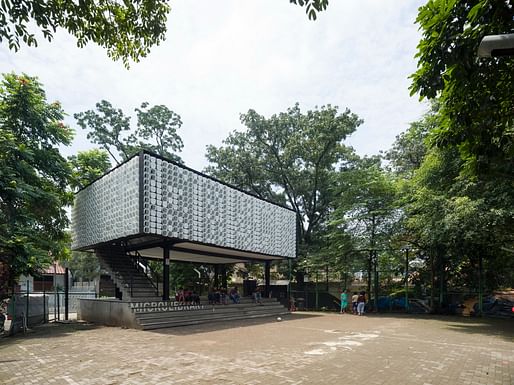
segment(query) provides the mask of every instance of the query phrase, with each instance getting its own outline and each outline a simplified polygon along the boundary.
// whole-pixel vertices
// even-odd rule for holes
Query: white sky
[[[326,104],[338,105],[342,111],[347,107],[364,119],[364,123],[348,141],[362,155],[370,155],[389,148],[396,135],[405,130],[410,122],[418,119],[425,109],[416,96],[410,98],[408,77],[416,68],[415,54],[420,35],[414,22],[421,0],[331,0],[327,11],[320,14],[317,21],[309,21],[303,8],[289,4],[289,0],[175,0],[172,5],[165,42],[153,49],[149,56],[127,70],[120,62],[112,62],[103,50],[91,44],[81,49],[76,47],[75,40],[62,30],[57,33],[52,44],[40,39],[38,48],[23,47],[18,53],[10,52],[5,44],[0,45],[0,72],[22,72],[39,77],[45,88],[49,101],[59,100],[68,114],[66,122],[76,129],[76,137],[72,146],[63,151],[67,155],[92,147],[72,117],[74,113],[93,108],[96,102],[104,98],[130,115],[143,102],[166,105],[180,115],[184,123],[179,133],[184,141],[184,150],[180,155],[188,166],[201,170],[206,166],[205,147],[209,144],[219,145],[231,130],[243,128],[239,121],[239,115],[251,108],[266,116],[283,111],[298,101],[303,111]]]

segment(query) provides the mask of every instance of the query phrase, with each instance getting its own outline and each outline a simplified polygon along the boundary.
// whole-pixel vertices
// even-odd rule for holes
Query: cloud
[[[266,116],[283,111],[298,101],[304,110],[328,103],[349,108],[366,121],[349,141],[361,154],[371,154],[389,148],[396,135],[407,128],[409,122],[417,119],[426,108],[409,95],[407,77],[417,68],[413,57],[420,36],[414,23],[420,1],[399,2],[392,0],[331,1],[327,11],[321,14],[316,22],[308,21],[303,8],[292,5],[286,0],[208,2],[204,1],[183,0],[172,3],[166,42],[154,48],[149,56],[127,70],[119,63],[112,62],[103,50],[93,45],[80,49],[76,47],[74,38],[60,31],[52,43],[41,41],[38,48],[23,47],[19,53],[9,52],[5,45],[0,46],[0,72],[23,72],[38,76],[44,85],[50,100],[60,100],[69,114],[92,108],[97,101],[105,99],[129,113],[143,101],[166,105],[181,115],[184,123],[180,133],[185,143],[183,158],[190,167],[201,169],[206,165],[205,148],[207,144],[219,145],[231,130],[243,128],[239,122],[239,114],[251,108]],[[74,145],[65,152],[72,153],[91,146],[70,115],[66,121],[78,130]]]

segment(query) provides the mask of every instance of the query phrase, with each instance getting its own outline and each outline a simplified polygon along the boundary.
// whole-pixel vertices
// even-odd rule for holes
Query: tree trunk
[[[444,255],[439,249],[437,253],[439,265],[439,310],[444,311],[448,310],[446,291],[447,286],[446,282],[445,271],[445,266]]]
[[[431,279],[430,300],[430,306],[433,313],[435,310],[435,283],[436,285],[435,278],[436,274],[435,273],[435,268],[434,253],[432,250],[430,254],[431,274]]]
[[[367,279],[367,295],[369,299],[369,297],[371,293],[371,289],[372,271],[372,266],[373,250],[370,250],[368,260]]]
[[[326,281],[326,292],[329,292],[329,268],[328,263],[325,267]]]

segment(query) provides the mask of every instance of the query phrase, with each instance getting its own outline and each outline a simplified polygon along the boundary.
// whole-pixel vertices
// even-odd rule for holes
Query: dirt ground
[[[433,384],[484,384],[514,384],[514,322],[507,320],[397,315],[367,315],[363,317],[324,313],[294,313],[279,322],[275,319],[217,324],[152,331],[141,331],[80,323],[54,324],[39,327],[25,335],[0,339],[0,384],[251,384]]]

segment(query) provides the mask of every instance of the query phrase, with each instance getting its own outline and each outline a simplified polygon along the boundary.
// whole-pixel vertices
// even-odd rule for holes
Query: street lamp
[[[511,34],[489,35],[484,37],[481,42],[478,49],[478,56],[483,58],[490,57],[514,56],[514,33]]]

